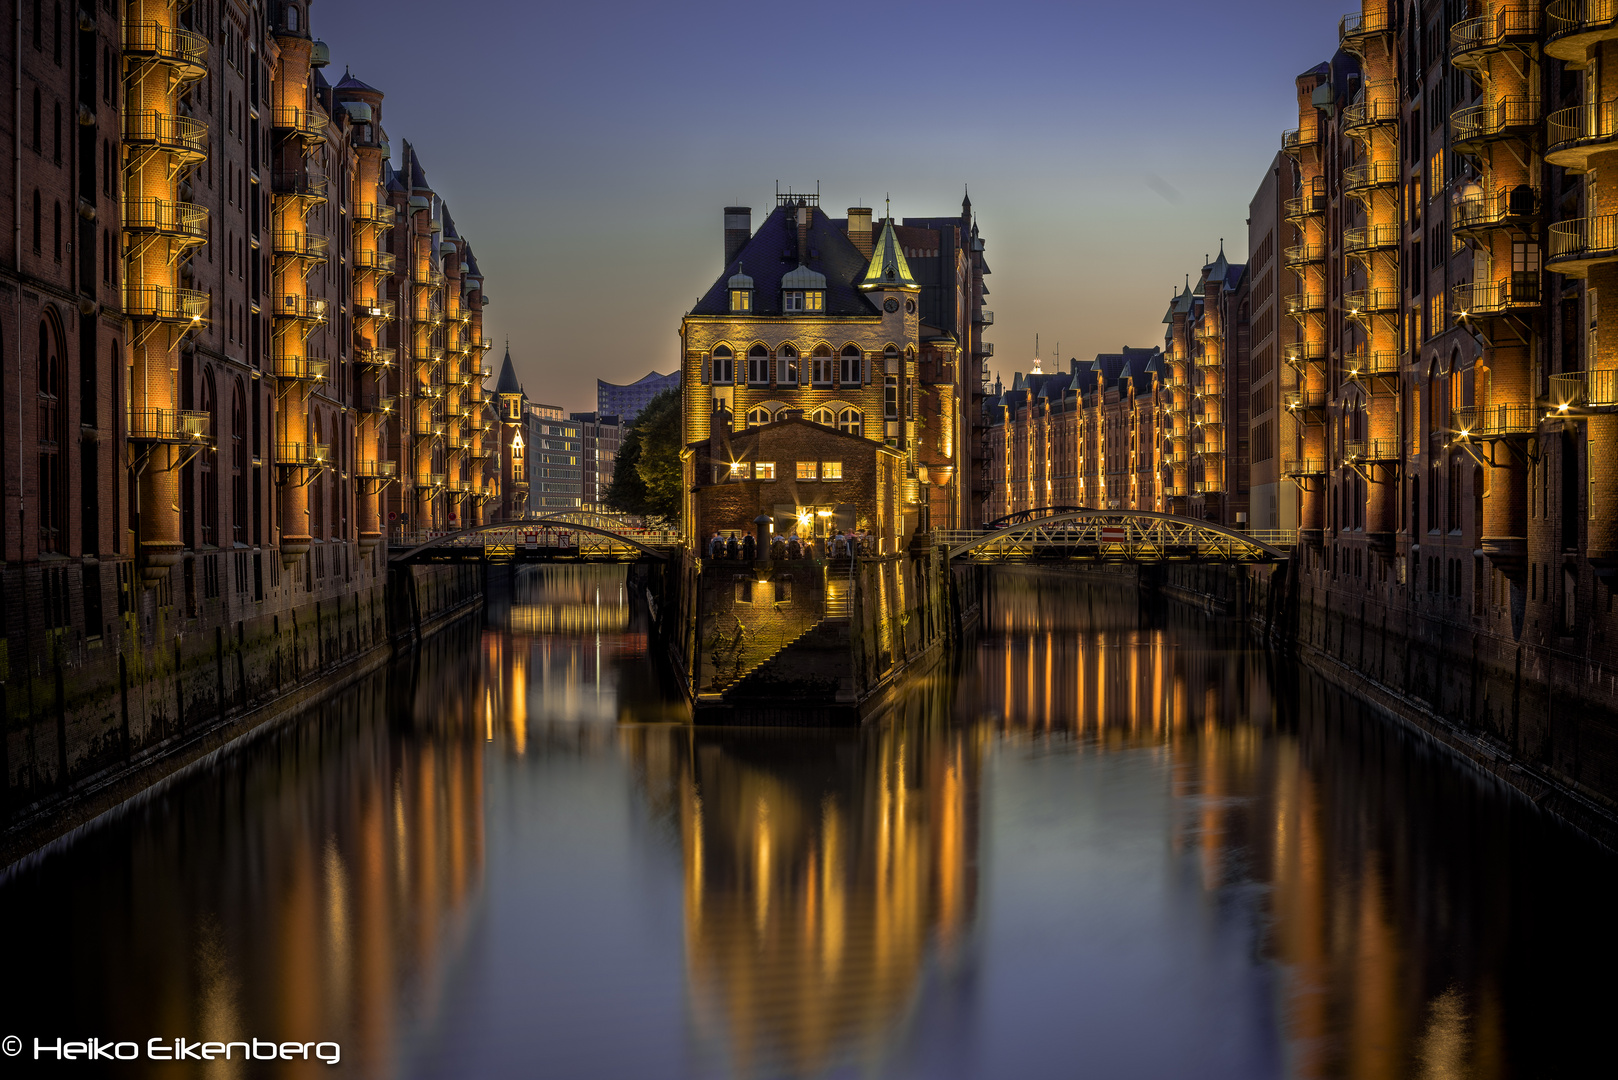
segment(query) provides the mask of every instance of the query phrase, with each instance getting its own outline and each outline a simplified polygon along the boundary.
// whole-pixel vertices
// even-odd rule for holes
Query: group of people
[[[826,558],[847,558],[862,552],[868,539],[864,531],[843,530],[829,537],[817,539],[800,539],[796,534],[772,537],[769,554],[773,561],[791,561],[815,557]],[[733,531],[727,536],[716,530],[708,542],[708,557],[715,560],[754,561],[757,554],[757,542],[752,534]]]

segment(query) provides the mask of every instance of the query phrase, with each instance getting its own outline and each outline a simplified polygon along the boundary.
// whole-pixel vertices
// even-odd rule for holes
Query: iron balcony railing
[[[439,473],[423,473],[418,475],[416,482],[418,487],[437,489],[445,487],[447,473],[437,472]]]
[[[1454,408],[1451,413],[1451,425],[1454,433],[1463,439],[1473,439],[1531,435],[1536,432],[1542,413],[1536,406],[1529,404],[1502,404],[1498,405]]]
[[[358,395],[356,399],[356,408],[362,413],[387,415],[394,411],[396,399],[393,395],[383,395],[372,392]]]
[[[1351,440],[1344,443],[1344,461],[1382,461],[1397,460],[1399,453],[1398,441],[1394,439],[1372,439],[1368,440]]]
[[[413,346],[410,351],[410,357],[413,362],[418,364],[437,365],[444,362],[444,355],[435,345]]]
[[[1461,199],[1455,206],[1454,228],[1458,230],[1470,230],[1517,225],[1522,219],[1534,217],[1538,212],[1540,203],[1540,191],[1527,185],[1521,185],[1509,190],[1502,189]]]
[[[1286,344],[1283,348],[1283,355],[1286,362],[1294,366],[1298,367],[1311,362],[1320,362],[1324,360],[1326,355],[1325,343],[1321,341],[1313,342],[1295,342]]]
[[[1535,38],[1541,28],[1541,13],[1537,4],[1532,6],[1506,7],[1484,16],[1459,22],[1452,28],[1450,36],[1450,61],[1458,67],[1475,68],[1482,66],[1484,54],[1518,42]]]
[[[430,415],[417,415],[414,419],[412,430],[415,435],[421,437],[441,437],[445,431],[445,425],[443,421]]]
[[[1321,476],[1326,472],[1324,459],[1316,458],[1294,458],[1283,458],[1281,474],[1288,477],[1301,476]]]
[[[471,442],[471,436],[464,431],[458,423],[450,426],[446,433],[446,440],[448,447],[452,450],[464,449]]]
[[[208,315],[208,294],[195,290],[126,283],[123,289],[123,313],[129,317],[181,323],[201,323]]]
[[[1365,85],[1358,98],[1344,109],[1343,118],[1344,129],[1350,132],[1372,125],[1397,123],[1400,117],[1400,98],[1396,85],[1390,82]]]
[[[128,410],[128,437],[131,441],[177,443],[204,443],[210,435],[211,416],[205,411],[152,408],[132,409]]]
[[[397,475],[398,467],[397,461],[391,460],[360,461],[356,466],[355,471],[356,476],[369,479],[385,479],[392,478]]]
[[[328,359],[295,354],[275,356],[272,361],[272,372],[278,378],[300,381],[323,381],[328,377],[330,370],[330,363]]]
[[[1351,191],[1396,184],[1400,178],[1400,166],[1399,162],[1378,161],[1374,162],[1364,162],[1347,167],[1342,174],[1345,189]]]
[[[973,349],[973,355],[983,357],[989,357],[994,355],[994,347],[993,343],[979,341]],[[484,342],[479,345],[485,348],[491,347],[492,343]]]
[[[993,325],[995,320],[993,311],[988,309],[980,309],[974,322],[987,326]]]
[[[1326,246],[1322,243],[1302,243],[1289,246],[1284,250],[1284,262],[1289,266],[1300,266],[1324,261],[1326,254]]]
[[[1389,32],[1394,28],[1391,4],[1382,10],[1370,12],[1352,12],[1342,17],[1339,27],[1340,44],[1351,51],[1365,38],[1371,35]]]
[[[1163,493],[1165,497],[1174,498],[1184,498],[1187,494],[1187,489],[1185,484],[1169,484],[1167,483],[1163,485]]]
[[[325,139],[330,125],[330,119],[322,109],[289,106],[273,109],[271,126],[276,129],[291,132],[300,138],[313,142]]]
[[[1589,46],[1618,30],[1618,0],[1554,0],[1546,8],[1546,53],[1555,58],[1584,63]]]
[[[430,267],[424,269],[418,268],[412,273],[412,280],[417,284],[429,289],[438,289],[443,287],[446,281],[445,275],[440,271]]]
[[[374,271],[385,274],[393,274],[396,264],[396,256],[390,252],[375,250],[360,249],[353,252],[353,263],[356,269]]]
[[[155,198],[127,198],[123,206],[123,226],[130,231],[158,234],[190,244],[203,243],[207,241],[209,213],[207,208],[189,203]]]
[[[272,316],[310,322],[321,322],[326,319],[327,301],[322,298],[293,295],[275,295],[269,304]]]
[[[1454,111],[1450,118],[1452,144],[1459,148],[1464,144],[1507,137],[1517,130],[1537,126],[1541,116],[1541,106],[1538,97],[1511,97]]]
[[[1319,130],[1318,125],[1308,130],[1296,129],[1283,131],[1281,140],[1283,153],[1296,154],[1304,148],[1310,146],[1317,145],[1319,140]]]
[[[272,172],[271,185],[272,194],[277,197],[308,200],[312,203],[322,203],[326,201],[328,190],[328,178],[324,175],[303,169],[283,169]]]
[[[1548,261],[1552,264],[1562,261],[1578,260],[1588,262],[1600,259],[1618,259],[1618,214],[1590,218],[1578,218],[1552,224],[1549,229],[1548,246]]]
[[[1401,299],[1400,291],[1396,289],[1367,289],[1347,292],[1343,295],[1342,304],[1344,312],[1351,317],[1360,317],[1379,312],[1396,311],[1400,305]]]
[[[285,258],[295,258],[318,262],[326,261],[329,253],[329,242],[326,237],[303,232],[280,230],[274,233],[272,239],[272,251],[275,256]]]
[[[1211,480],[1206,479],[1192,482],[1192,494],[1197,495],[1218,494],[1224,492],[1224,482],[1220,480]]]
[[[168,27],[156,22],[131,21],[124,24],[123,41],[124,54],[133,59],[159,62],[178,69],[177,73],[184,82],[199,79],[206,75],[208,47],[205,37],[188,30]]]
[[[367,347],[355,348],[353,355],[354,363],[377,369],[387,369],[394,366],[396,355],[394,350],[390,348]]]
[[[1557,412],[1564,412],[1570,408],[1605,408],[1618,406],[1618,368],[1592,371],[1572,372],[1551,376],[1551,403]]]
[[[1324,293],[1294,293],[1286,296],[1284,301],[1287,313],[1291,315],[1300,315],[1324,310],[1326,301]]]
[[[285,466],[298,467],[324,467],[330,460],[330,444],[310,442],[283,442],[276,445],[277,463]]]
[[[362,203],[356,205],[353,218],[356,223],[379,226],[386,228],[390,228],[394,226],[397,216],[397,211],[393,206],[383,203]]]
[[[1577,105],[1552,112],[1546,122],[1547,145],[1545,156],[1547,163],[1578,168],[1584,167],[1591,153],[1611,148],[1607,146],[1618,136],[1618,100]]]
[[[395,317],[396,302],[390,299],[360,298],[354,302],[354,315],[356,319],[364,319],[390,321]]]
[[[136,110],[125,113],[123,119],[123,133],[125,142],[136,145],[156,147],[191,162],[205,161],[208,154],[208,125],[189,116],[167,114],[150,110]]]
[[[1294,411],[1324,408],[1326,403],[1326,394],[1324,388],[1314,389],[1307,388],[1289,392],[1284,395],[1288,410]]]
[[[1351,228],[1343,230],[1343,244],[1346,251],[1352,254],[1397,247],[1401,238],[1402,225],[1396,224],[1377,224]]]
[[[1374,351],[1358,350],[1345,357],[1344,364],[1350,378],[1368,375],[1390,375],[1397,374],[1400,366],[1399,353],[1391,351]]]
[[[1454,312],[1461,318],[1506,314],[1516,309],[1537,307],[1542,299],[1538,272],[1527,272],[1511,280],[1495,282],[1477,282],[1455,286],[1452,290]]]
[[[1323,214],[1327,208],[1327,199],[1324,193],[1309,193],[1287,199],[1284,204],[1285,215],[1290,221],[1317,214]]]

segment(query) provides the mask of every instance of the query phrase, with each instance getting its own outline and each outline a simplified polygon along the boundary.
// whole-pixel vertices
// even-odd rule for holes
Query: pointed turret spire
[[[515,372],[509,349],[509,339],[507,339],[504,358],[495,389],[496,394],[522,394],[522,388]]]
[[[894,289],[915,289],[920,287],[911,272],[895,233],[891,216],[884,218],[882,231],[874,247],[872,258],[867,271],[860,283],[860,287],[865,290]]]

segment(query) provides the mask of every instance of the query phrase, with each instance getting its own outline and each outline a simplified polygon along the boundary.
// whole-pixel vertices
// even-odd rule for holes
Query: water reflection
[[[953,669],[916,682],[896,716],[850,732],[692,729],[658,670],[619,571],[526,571],[485,627],[454,630],[410,664],[365,683],[0,883],[0,915],[12,929],[6,1025],[27,1037],[332,1039],[343,1043],[345,1076],[1121,1076],[1480,1077],[1581,1075],[1604,1056],[1613,992],[1585,976],[1618,958],[1606,901],[1616,883],[1612,861],[1315,682],[1243,647],[1231,629],[1145,613],[1128,592],[1008,571],[997,578],[982,633]],[[162,1076],[255,1075],[237,1063],[155,1067]]]

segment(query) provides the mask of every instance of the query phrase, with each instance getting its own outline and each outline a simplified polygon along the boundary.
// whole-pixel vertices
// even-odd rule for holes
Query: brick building
[[[627,424],[616,414],[593,412],[572,412],[571,419],[580,425],[582,472],[581,506],[584,510],[607,511],[606,496],[613,481],[617,457]]]

